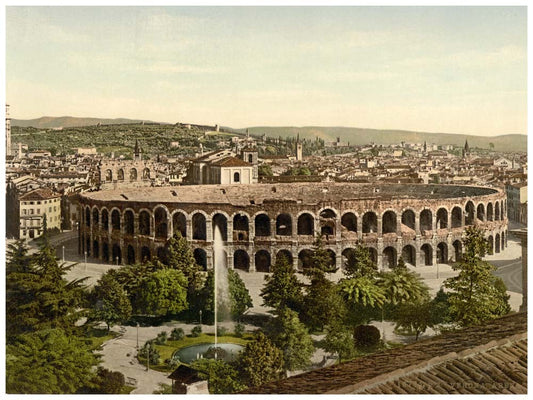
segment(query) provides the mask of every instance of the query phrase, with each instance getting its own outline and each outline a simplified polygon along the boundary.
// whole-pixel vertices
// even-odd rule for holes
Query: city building
[[[187,173],[186,183],[196,185],[227,184],[248,184],[257,183],[258,179],[257,164],[258,160],[257,151],[249,148],[244,148],[241,152],[241,158],[237,157],[233,151],[229,150],[224,150],[212,152],[192,160],[191,164]]]
[[[508,219],[527,225],[527,182],[506,185],[506,189],[508,210]]]
[[[27,192],[19,197],[19,216],[20,222],[18,238],[22,239],[39,237],[43,234],[44,220],[46,218],[47,229],[61,229],[61,194],[55,192],[47,188],[40,188]]]

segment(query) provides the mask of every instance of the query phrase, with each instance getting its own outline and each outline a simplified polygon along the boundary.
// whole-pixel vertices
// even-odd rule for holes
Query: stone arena
[[[466,226],[475,225],[485,230],[491,251],[498,253],[506,247],[507,235],[506,197],[502,190],[484,187],[447,185],[397,184],[374,185],[350,183],[291,183],[293,184],[209,185],[145,188],[128,188],[82,193],[79,197],[80,217],[78,248],[80,253],[104,262],[123,264],[138,263],[156,256],[163,260],[166,256],[166,241],[177,231],[190,242],[196,261],[206,270],[212,268],[214,229],[218,226],[226,245],[226,266],[242,270],[268,272],[278,256],[286,256],[298,271],[306,267],[316,234],[320,233],[335,265],[341,268],[344,260],[351,257],[356,243],[361,243],[370,249],[371,255],[379,268],[389,268],[396,265],[400,256],[412,267],[457,261],[462,251],[462,236]]]

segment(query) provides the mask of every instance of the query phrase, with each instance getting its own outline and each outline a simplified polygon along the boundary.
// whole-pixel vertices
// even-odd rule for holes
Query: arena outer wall
[[[174,232],[180,232],[190,243],[198,263],[205,269],[212,269],[214,227],[219,226],[226,244],[226,263],[229,268],[238,268],[243,270],[268,272],[278,256],[285,255],[298,270],[306,265],[317,233],[323,234],[324,242],[338,268],[342,267],[344,259],[351,256],[357,242],[368,247],[379,268],[387,268],[396,264],[400,256],[408,263],[415,266],[431,265],[454,262],[462,251],[462,236],[466,226],[475,225],[483,229],[492,252],[500,252],[507,245],[507,207],[505,193],[499,189],[469,186],[441,185],[377,185],[338,183],[292,183],[294,184],[216,185],[123,189],[82,193],[80,198],[79,252],[100,261],[121,264],[141,262],[154,256],[165,258],[165,245]]]

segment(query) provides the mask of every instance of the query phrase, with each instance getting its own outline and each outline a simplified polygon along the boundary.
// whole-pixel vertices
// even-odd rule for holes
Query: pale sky
[[[65,116],[113,118],[120,117],[168,122],[216,123],[237,128],[263,125],[282,126],[343,126],[489,135],[527,132],[527,7],[479,7],[8,7],[6,11],[6,90],[12,118],[28,119],[43,116]]]

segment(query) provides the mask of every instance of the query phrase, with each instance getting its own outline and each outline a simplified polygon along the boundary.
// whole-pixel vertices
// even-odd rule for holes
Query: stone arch
[[[457,228],[462,226],[462,211],[460,207],[456,206],[452,209],[451,229],[452,228]]]
[[[355,262],[355,249],[353,248],[346,248],[341,252],[343,261],[342,264],[342,268],[345,269],[347,265],[353,265]]]
[[[271,226],[270,219],[268,215],[264,213],[260,213],[255,216],[254,220],[255,236],[267,236],[265,237],[271,236]]]
[[[314,218],[310,213],[306,212],[304,213],[303,213],[298,216],[297,225],[297,234],[300,235],[314,235]]]
[[[124,181],[124,169],[120,168],[119,170],[118,168],[117,175],[117,180],[120,181]]]
[[[298,269],[301,270],[311,267],[311,262],[313,254],[313,251],[310,249],[302,249],[298,254]]]
[[[505,237],[505,232],[502,232],[501,235],[501,246],[502,252],[506,246],[505,246],[506,244],[505,239],[506,235]]]
[[[363,233],[377,233],[377,216],[375,212],[369,211],[364,214],[363,217],[362,227]]]
[[[132,210],[128,209],[124,212],[123,216],[124,220],[124,233],[127,235],[134,235],[134,214]]]
[[[121,227],[121,220],[120,213],[118,209],[113,209],[111,213],[111,220],[112,230],[115,231],[115,230],[120,231]]]
[[[387,246],[383,251],[383,266],[386,268],[393,268],[397,266],[397,252],[395,248],[391,246]]]
[[[168,217],[169,213],[165,206],[157,206],[154,210],[154,229],[156,238],[162,238],[166,239],[168,236]]]
[[[180,233],[182,237],[187,237],[187,221],[186,216],[184,212],[179,211],[173,213],[172,218],[173,234]]]
[[[391,210],[387,210],[389,211],[384,212],[382,216],[382,234],[392,233],[396,233],[397,229],[397,216],[395,212]]]
[[[455,258],[454,256],[456,262],[460,261],[462,257],[462,243],[460,240],[456,240],[453,242],[454,254]]]
[[[495,244],[494,249],[495,253],[499,253],[500,251],[500,235],[498,232],[495,236]]]
[[[416,266],[416,252],[415,248],[411,245],[407,245],[403,247],[402,252],[402,257],[404,261],[405,262],[414,266]]]
[[[92,245],[93,251],[93,257],[95,258],[99,258],[99,244],[98,240],[93,240],[93,247]]]
[[[401,224],[409,228],[413,231],[415,231],[415,214],[413,210],[412,209],[408,209],[404,211],[403,212],[401,218]]]
[[[357,216],[352,212],[347,212],[341,216],[341,224],[347,231],[352,232],[357,232]]]
[[[105,172],[105,181],[108,182],[112,182],[113,178],[113,173],[111,169],[107,169]]]
[[[421,211],[420,216],[420,229],[422,232],[427,231],[432,231],[433,229],[433,218],[431,210],[427,209],[425,209]]]
[[[101,212],[102,228],[103,230],[108,231],[109,227],[109,213],[107,209],[106,208],[102,208]]]
[[[135,264],[135,251],[132,245],[128,245],[127,248],[127,264],[131,265],[134,264]]]
[[[119,244],[115,243],[112,247],[112,263],[119,265],[122,263],[122,258],[121,249]]]
[[[373,263],[377,265],[378,259],[378,252],[376,248],[372,247],[367,247],[370,255],[370,257]]]
[[[334,267],[336,266],[336,254],[334,250],[332,249],[327,249],[326,251],[330,257],[329,264]]]
[[[227,241],[228,239],[228,216],[221,212],[217,212],[217,213],[213,215],[212,220],[213,237],[214,237],[217,226],[219,230],[223,241]]]
[[[207,271],[207,254],[205,250],[201,248],[196,248],[193,253],[193,254],[196,264],[200,266],[203,271]]]
[[[500,207],[499,202],[495,202],[495,213],[494,211],[495,218],[494,216],[495,221],[499,221],[501,219],[500,216]]]
[[[465,225],[473,225],[476,217],[476,212],[475,207],[472,201],[468,201],[465,207]]]
[[[198,212],[193,215],[192,220],[193,240],[206,240],[206,218],[204,214],[200,212]]]
[[[483,203],[479,203],[477,207],[477,219],[481,221],[483,221],[485,217],[485,208]]]
[[[158,248],[157,246],[156,253],[157,257],[161,262],[166,263],[167,263],[168,259],[168,248],[165,246],[159,246]]]
[[[293,257],[292,253],[289,250],[285,249],[280,249],[276,254],[276,260],[277,260],[282,257],[286,258],[287,261],[292,265],[294,260]]]
[[[239,183],[240,181],[240,173],[238,172],[234,172],[233,177],[234,184],[235,183]]]
[[[276,235],[285,236],[291,236],[292,234],[292,218],[290,214],[286,213],[282,213],[277,216],[276,221]]]
[[[139,214],[139,234],[142,235],[150,235],[151,228],[151,215],[149,211],[145,210],[141,210]]]
[[[137,173],[137,169],[135,168],[131,168],[130,171],[129,176],[129,180],[132,182],[137,181],[138,174]]]
[[[443,242],[440,242],[437,246],[437,263],[445,264],[448,263],[448,247],[447,243]]]
[[[255,267],[257,272],[270,272],[271,262],[271,257],[269,252],[265,250],[260,250],[255,253]]]
[[[150,169],[148,168],[144,168],[142,174],[142,179],[145,180],[150,180]]]
[[[487,221],[493,221],[494,219],[493,211],[493,207],[492,203],[488,203],[487,206]]]
[[[236,269],[241,269],[239,270],[249,271],[250,267],[250,258],[247,252],[241,249],[234,251],[233,261],[235,270]]]
[[[85,225],[86,227],[90,227],[91,225],[91,211],[89,206],[88,205],[85,209]]]
[[[102,257],[103,261],[108,262],[109,262],[109,247],[108,243],[104,241],[102,244]]]
[[[144,263],[151,260],[151,252],[149,247],[147,246],[143,246],[141,249],[141,262]]]
[[[492,235],[489,235],[487,239],[488,243],[488,254],[490,255],[494,254],[494,239]]]
[[[98,227],[99,223],[99,211],[97,207],[95,205],[92,210],[92,217],[93,227]]]
[[[437,229],[448,229],[448,210],[442,207],[438,209],[437,214]]]
[[[319,220],[320,234],[326,236],[326,238],[329,236],[334,236],[336,233],[336,224],[337,212],[331,208],[324,208],[319,213]]]
[[[233,218],[233,241],[248,241],[249,237],[249,218],[247,214],[241,212],[234,215]]]
[[[433,265],[433,250],[431,245],[426,243],[427,244],[422,245],[421,247],[421,251],[423,255],[424,261],[425,266]]]

